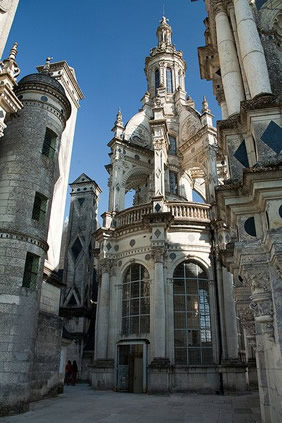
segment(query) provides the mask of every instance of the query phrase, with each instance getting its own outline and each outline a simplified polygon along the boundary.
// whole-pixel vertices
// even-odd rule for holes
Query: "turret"
[[[60,83],[49,75],[49,58],[41,73],[28,75],[21,79],[14,92],[25,107],[16,114],[12,114],[7,123],[5,134],[0,143],[0,259],[1,287],[0,308],[1,315],[0,342],[1,351],[8,351],[3,359],[5,373],[0,372],[0,388],[1,392],[0,413],[14,411],[17,403],[17,411],[27,410],[31,391],[31,372],[38,319],[40,294],[42,282],[44,261],[48,250],[47,237],[54,185],[57,179],[58,155],[62,133],[71,112],[71,106]],[[9,350],[5,347],[9,341]]]
[[[148,90],[153,98],[158,95],[163,91],[168,94],[173,94],[178,90],[185,91],[185,78],[186,64],[182,56],[182,52],[176,50],[175,46],[171,44],[172,29],[168,23],[168,19],[163,16],[157,29],[156,33],[158,41],[158,46],[152,49],[150,56],[146,58],[145,71],[148,84]]]

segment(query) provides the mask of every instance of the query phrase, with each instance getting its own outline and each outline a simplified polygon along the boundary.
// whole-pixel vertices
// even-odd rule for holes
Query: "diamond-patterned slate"
[[[82,245],[78,237],[75,241],[71,248],[73,254],[75,258],[76,260],[77,258],[80,253],[82,249]]]
[[[256,237],[256,232],[255,221],[254,217],[250,217],[245,221],[244,228],[247,233],[251,236]]]
[[[256,0],[256,5],[258,9],[258,10],[265,4],[267,0]]]
[[[276,153],[279,154],[282,148],[282,128],[273,121],[270,122],[270,123],[263,134],[261,138],[262,141]]]
[[[155,232],[155,235],[158,239],[161,234],[161,232],[158,228]]]
[[[160,211],[161,207],[159,203],[158,202],[155,206],[155,209],[158,213]]]
[[[106,246],[106,247],[108,250],[109,251],[112,247],[112,246],[109,242]]]
[[[243,166],[247,168],[249,167],[249,163],[248,158],[245,141],[244,139],[234,154],[234,156]]]

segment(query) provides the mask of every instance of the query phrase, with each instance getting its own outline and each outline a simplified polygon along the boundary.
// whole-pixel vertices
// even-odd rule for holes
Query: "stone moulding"
[[[20,232],[9,231],[5,230],[4,231],[0,229],[0,239],[5,239],[22,241],[30,243],[37,246],[42,249],[46,252],[47,252],[49,248],[48,243],[44,241],[44,240],[29,236]]]

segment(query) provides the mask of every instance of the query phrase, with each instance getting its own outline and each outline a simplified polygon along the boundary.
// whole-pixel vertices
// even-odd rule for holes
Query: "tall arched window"
[[[176,155],[177,151],[176,140],[176,138],[170,135],[169,136],[169,149],[168,153],[174,155]]]
[[[166,70],[166,87],[167,93],[173,93],[173,87],[172,76],[172,72],[171,68],[168,67]]]
[[[149,274],[145,267],[140,264],[131,264],[127,270],[123,282],[122,318],[122,334],[131,334],[150,333],[150,287]]]
[[[173,171],[169,171],[169,178],[170,192],[173,194],[178,195],[178,177],[177,173]]]
[[[161,87],[160,86],[160,73],[159,69],[156,69],[155,72],[155,94],[157,94],[157,88]]]
[[[185,261],[178,265],[174,271],[173,280],[174,314],[174,334],[175,356],[175,363],[192,365],[197,364],[207,364],[213,361],[211,333],[208,281],[206,272],[195,262]]]

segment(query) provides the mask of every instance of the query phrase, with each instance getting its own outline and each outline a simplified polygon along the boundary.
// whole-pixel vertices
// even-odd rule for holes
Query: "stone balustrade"
[[[172,213],[173,217],[178,221],[178,220],[206,222],[210,222],[210,211],[209,213],[210,206],[205,204],[184,202],[167,202],[166,205],[167,211]],[[116,223],[115,227],[120,227],[131,224],[140,223],[142,222],[144,216],[153,213],[153,208],[151,203],[143,205],[134,207],[122,211],[116,214],[115,219]]]

